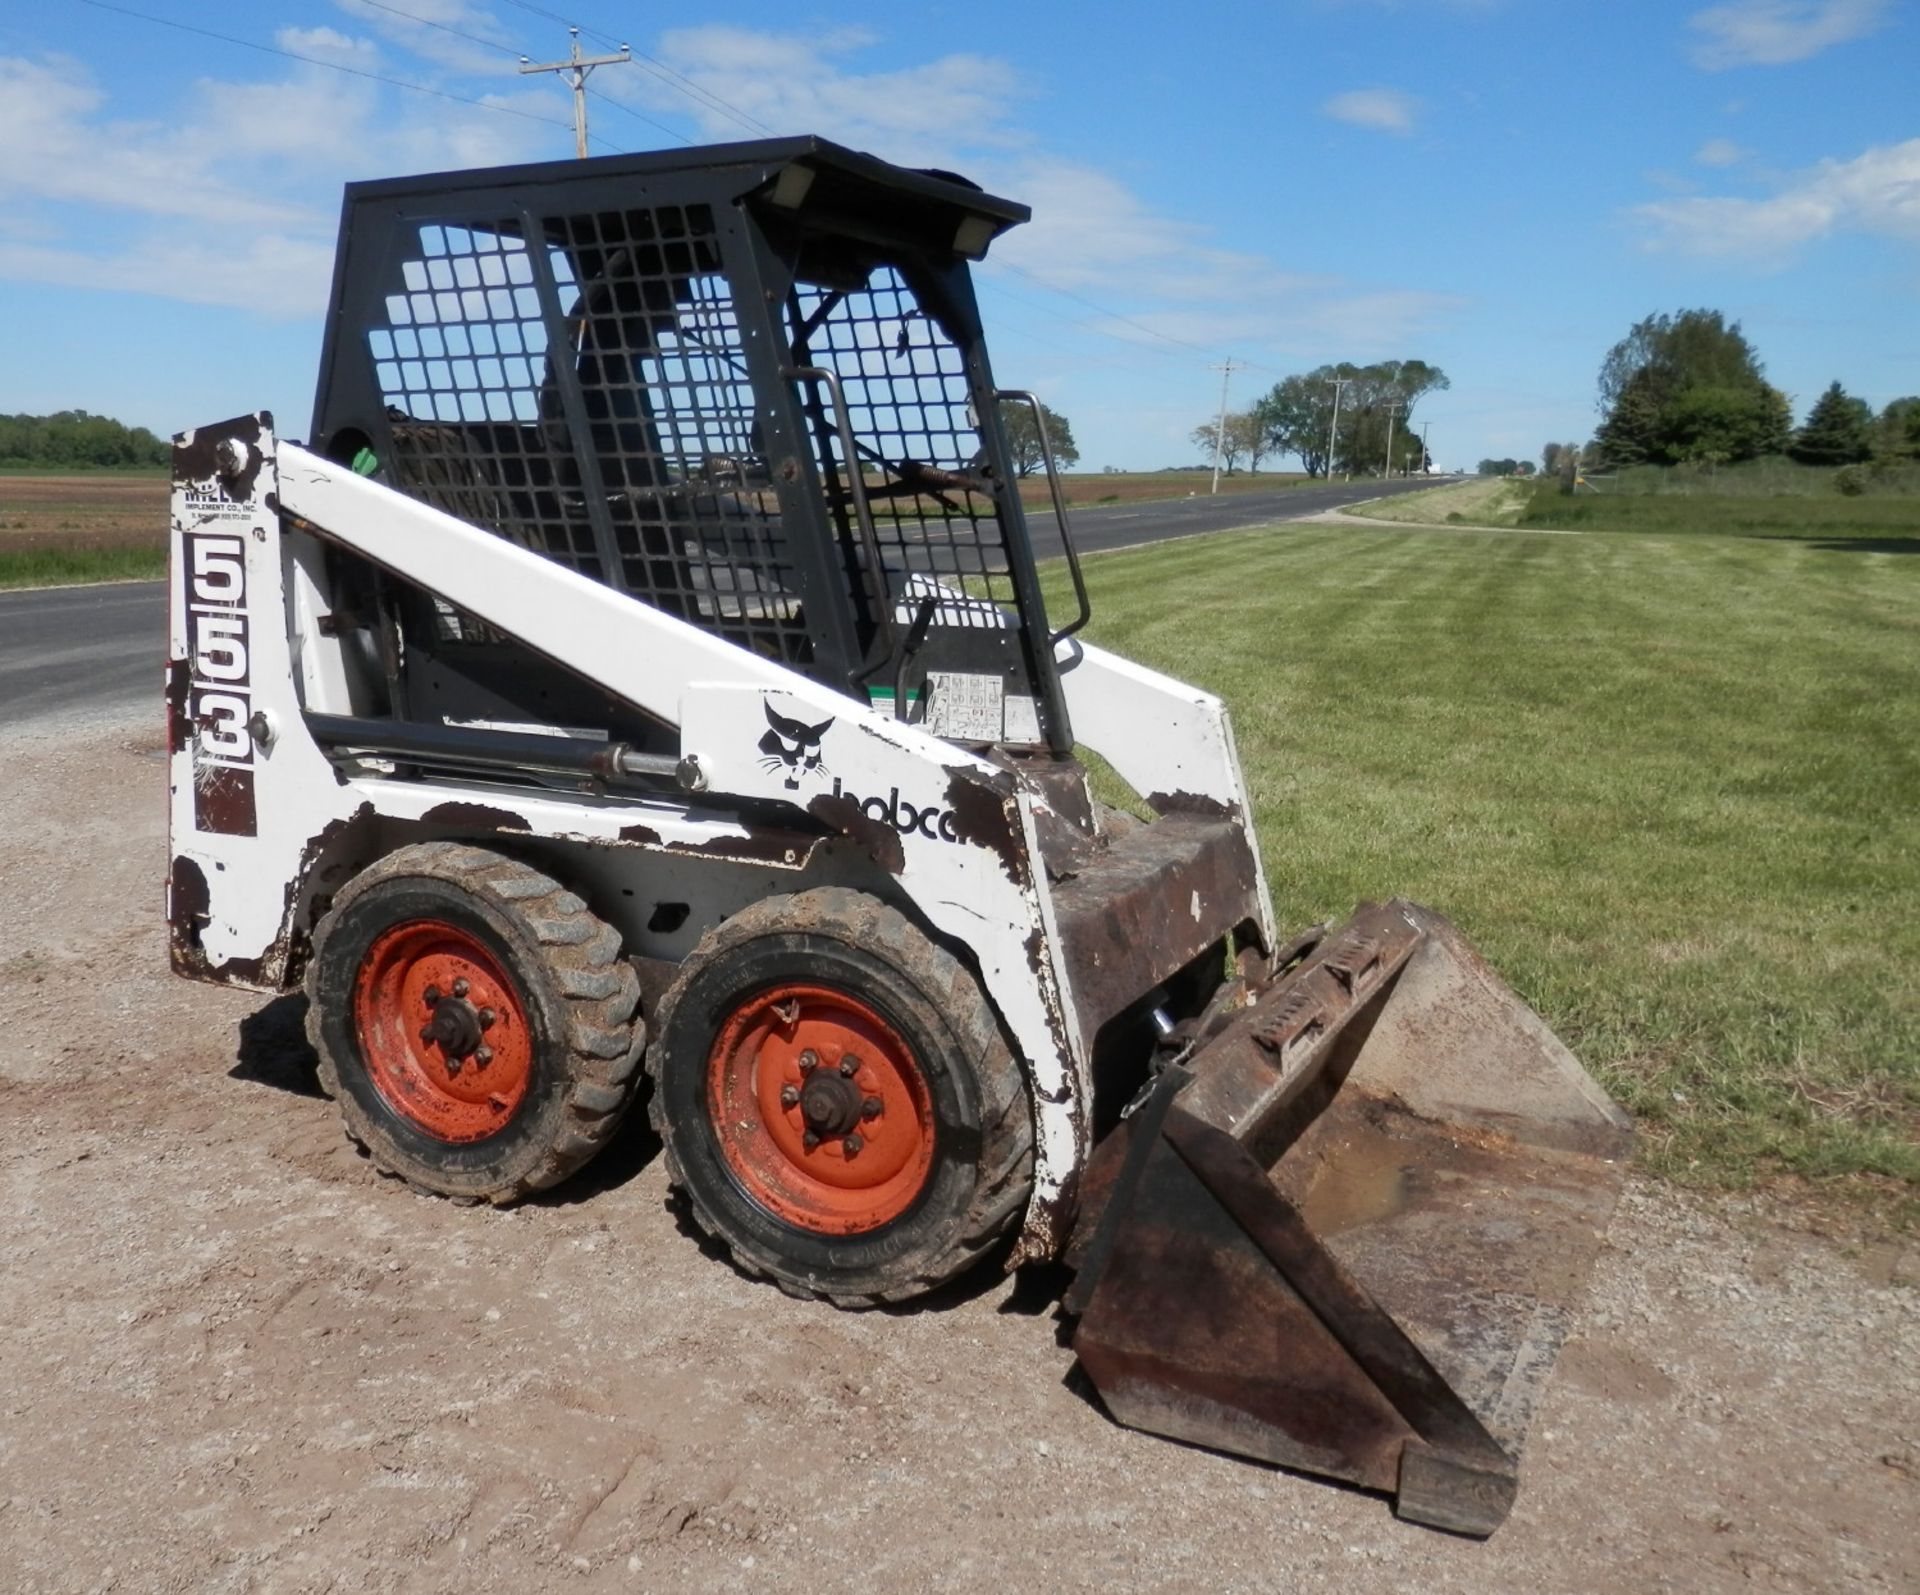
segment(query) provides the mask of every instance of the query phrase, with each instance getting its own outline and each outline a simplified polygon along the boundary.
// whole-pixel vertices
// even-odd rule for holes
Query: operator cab
[[[906,170],[812,137],[370,182],[348,187],[313,431],[317,450],[381,475],[390,485],[810,677],[961,742],[1072,751],[1049,631],[1000,412],[967,265],[1030,212],[948,173]],[[447,720],[603,721],[619,707],[580,702],[582,689],[505,637],[418,591],[392,591],[370,576],[398,634],[384,644],[389,708],[422,703]],[[644,726],[608,728],[645,744]]]

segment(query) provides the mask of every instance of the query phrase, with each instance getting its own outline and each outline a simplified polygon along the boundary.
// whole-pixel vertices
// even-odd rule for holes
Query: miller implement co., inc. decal
[[[183,533],[188,650],[191,672],[187,713],[194,732],[194,795],[196,828],[206,832],[253,836],[257,826],[254,781],[255,742],[249,728],[251,701],[244,526],[233,530],[194,530]],[[246,507],[230,503],[217,490],[187,495],[188,510],[214,520],[247,515]]]

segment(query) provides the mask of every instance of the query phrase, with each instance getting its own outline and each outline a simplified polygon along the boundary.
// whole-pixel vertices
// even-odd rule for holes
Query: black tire
[[[660,1004],[646,1066],[653,1077],[652,1120],[665,1148],[667,1170],[699,1228],[725,1246],[743,1272],[773,1280],[789,1293],[858,1308],[911,1299],[959,1277],[1000,1245],[1026,1210],[1034,1179],[1032,1107],[1026,1077],[974,975],[898,911],[857,890],[827,888],[763,900],[707,933]],[[786,1221],[749,1191],[728,1161],[714,1126],[708,1092],[710,1054],[731,1013],[784,982],[801,982],[846,993],[880,1016],[909,1046],[933,1107],[933,1162],[912,1208],[882,1226],[856,1234],[826,1234]]]
[[[308,1032],[319,1058],[319,1084],[340,1106],[346,1132],[381,1169],[420,1190],[463,1200],[506,1204],[557,1183],[586,1163],[611,1138],[633,1100],[646,1036],[637,974],[622,956],[620,935],[555,880],[528,865],[481,848],[441,840],[401,848],[358,875],[338,895],[316,932],[307,974]],[[430,1133],[384,1094],[367,1065],[356,1020],[356,986],[369,953],[384,934],[419,921],[444,922],[487,951],[516,988],[526,1030],[524,1093],[500,1127],[482,1138],[453,1142]]]

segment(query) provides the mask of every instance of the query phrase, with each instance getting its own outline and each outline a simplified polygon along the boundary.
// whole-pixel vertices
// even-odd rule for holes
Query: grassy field
[[[1690,534],[1702,532],[1819,542],[1874,539],[1889,553],[1920,552],[1920,497],[1896,494],[1845,497],[1838,494],[1753,496],[1609,493],[1566,495],[1553,483],[1535,487],[1521,509],[1519,524],[1548,529]]]
[[[1343,914],[1357,901],[1400,892],[1449,912],[1640,1120],[1645,1163],[1688,1184],[1725,1185],[1796,1176],[1868,1202],[1902,1225],[1920,1218],[1920,646],[1920,561],[1863,541],[1537,536],[1316,527],[1208,538],[1088,560],[1097,640],[1225,695],[1233,708],[1280,915],[1290,925]]]
[[[59,476],[0,472],[0,588],[160,576],[164,573],[168,523],[168,479],[164,473],[93,472]]]
[[[1345,508],[1345,513],[1361,518],[1427,525],[1458,523],[1501,526],[1515,524],[1531,490],[1526,483],[1496,477],[1473,479],[1430,490],[1369,501]]]

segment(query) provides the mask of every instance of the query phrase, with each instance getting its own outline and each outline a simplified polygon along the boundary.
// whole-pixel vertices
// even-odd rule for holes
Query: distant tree
[[[1235,424],[1237,417],[1228,416],[1223,430],[1217,417],[1194,428],[1189,439],[1203,451],[1203,464],[1211,469],[1217,454],[1221,469],[1229,475],[1235,468],[1235,463],[1245,452],[1245,435]]]
[[[165,466],[171,459],[170,443],[143,428],[131,428],[115,420],[77,410],[45,415],[16,414],[0,416],[0,464],[33,466],[45,468],[80,468]]]
[[[1256,417],[1264,430],[1267,452],[1297,456],[1308,476],[1326,476],[1332,422],[1332,381],[1318,381],[1316,373],[1289,376],[1278,383],[1254,405],[1250,413]]]
[[[1784,397],[1764,381],[1764,369],[1737,322],[1729,323],[1720,312],[1702,309],[1645,317],[1605,356],[1598,379],[1598,397],[1603,419],[1597,442],[1608,463],[1619,465],[1750,458],[1782,449],[1790,422]]]
[[[1669,463],[1722,464],[1779,452],[1785,441],[1785,400],[1770,388],[1740,389],[1701,386],[1686,389],[1669,402],[1663,414],[1661,454]]]
[[[1440,368],[1418,360],[1394,360],[1360,366],[1349,363],[1325,366],[1281,381],[1256,403],[1252,412],[1263,418],[1272,452],[1297,455],[1310,475],[1325,475],[1334,470],[1367,474],[1417,467],[1422,456],[1416,429],[1408,425],[1416,404],[1428,393],[1449,389],[1450,381]],[[1393,461],[1387,461],[1389,407],[1393,413]],[[1335,430],[1335,383],[1340,383],[1337,437],[1329,437]]]
[[[1257,473],[1262,459],[1275,451],[1262,418],[1256,408],[1227,416],[1227,425],[1230,435],[1238,444],[1238,455],[1246,457],[1249,471]]]
[[[1920,458],[1920,397],[1905,397],[1890,401],[1875,422],[1872,437],[1873,451],[1878,456],[1894,460]]]
[[[1871,408],[1862,401],[1847,395],[1839,382],[1835,380],[1814,405],[1801,429],[1793,437],[1789,451],[1793,458],[1805,464],[1839,466],[1865,461],[1871,453]]]
[[[1493,459],[1489,458],[1480,460],[1477,473],[1482,476],[1511,476],[1522,473],[1522,462],[1511,458]],[[1525,467],[1526,471],[1531,471],[1531,465],[1528,461]]]
[[[1024,478],[1045,467],[1045,454],[1032,409],[1023,402],[1008,402],[1001,406],[1002,421],[1007,433],[1013,463],[1017,476]],[[1041,406],[1056,465],[1066,470],[1077,464],[1081,456],[1073,437],[1071,425],[1067,418],[1042,402]]]

